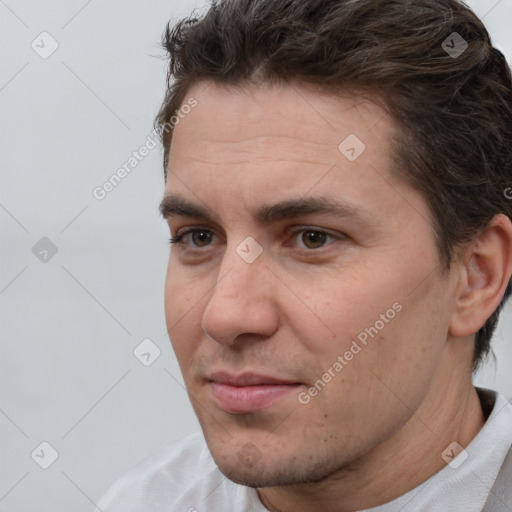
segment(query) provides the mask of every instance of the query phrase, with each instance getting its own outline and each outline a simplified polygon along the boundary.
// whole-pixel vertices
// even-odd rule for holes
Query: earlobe
[[[461,272],[461,276],[455,300],[455,306],[450,324],[449,333],[455,337],[465,337],[476,333],[485,323],[499,305],[504,294],[512,273],[512,224],[509,218],[501,214],[494,217],[483,231],[464,249],[464,256],[458,264]]]

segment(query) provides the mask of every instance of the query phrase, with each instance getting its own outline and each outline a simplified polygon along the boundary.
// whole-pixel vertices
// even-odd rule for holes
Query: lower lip
[[[296,384],[287,384],[243,386],[239,387],[210,381],[209,385],[211,389],[214,399],[219,407],[226,412],[236,414],[248,413],[261,410],[270,406],[276,401],[293,391],[297,391],[300,385]]]

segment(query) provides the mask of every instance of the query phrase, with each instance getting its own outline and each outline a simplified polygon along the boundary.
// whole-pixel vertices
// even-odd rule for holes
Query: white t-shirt
[[[207,447],[202,433],[194,433],[149,457],[126,473],[110,488],[97,505],[96,512],[268,512],[261,502],[255,489],[236,484],[225,477],[218,469]],[[480,512],[512,443],[512,407],[503,396],[497,393],[494,407],[484,426],[463,453],[451,462],[454,467],[466,454],[468,458],[456,469],[448,465],[422,484],[389,503],[362,512],[430,512],[434,511],[451,512]]]

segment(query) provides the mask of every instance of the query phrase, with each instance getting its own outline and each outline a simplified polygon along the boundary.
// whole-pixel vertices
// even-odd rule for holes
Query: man
[[[458,0],[226,0],[212,5],[203,17],[184,20],[166,31],[164,43],[170,56],[169,87],[157,121],[163,137],[166,190],[160,207],[172,234],[165,301],[168,330],[202,431],[149,458],[115,483],[97,507],[104,511],[195,511],[200,512],[287,511],[512,511],[512,454],[512,408],[501,394],[473,387],[472,374],[487,353],[500,309],[508,296],[512,265],[512,204],[505,192],[512,181],[512,87],[510,69],[476,16]]]

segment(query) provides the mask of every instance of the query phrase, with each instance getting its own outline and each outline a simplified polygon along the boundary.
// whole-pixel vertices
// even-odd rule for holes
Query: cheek
[[[297,292],[310,308],[288,309],[288,324],[294,326],[294,334],[309,354],[312,383],[318,379],[329,380],[319,404],[329,397],[329,402],[350,401],[348,397],[341,398],[348,390],[353,397],[386,394],[394,401],[393,390],[405,399],[417,401],[419,392],[426,389],[443,351],[449,307],[443,297],[447,295],[447,291],[437,277],[411,292],[411,282],[418,282],[422,276],[417,267],[409,268],[402,266],[391,271],[377,273],[376,265],[340,273],[338,277],[316,281],[316,292],[312,292],[311,282]]]
[[[174,270],[172,274],[168,272],[166,279],[164,300],[165,314],[168,335],[177,357],[180,362],[195,350],[194,340],[200,339],[197,332],[201,331],[201,317],[200,319],[201,309],[204,305],[198,292],[197,287],[192,285],[189,279]]]
[[[334,343],[324,345],[321,353],[317,350],[315,356],[315,374],[310,383],[311,396],[307,416],[318,421],[311,423],[312,429],[326,425],[331,435],[339,435],[340,431],[355,440],[361,437],[384,438],[410,417],[411,411],[417,409],[428,392],[429,384],[436,369],[441,352],[439,340],[439,329],[431,325],[420,334],[417,329],[423,323],[426,328],[429,323],[426,319],[418,320],[419,305],[404,303],[400,311],[393,310],[387,323],[380,319],[380,314],[386,314],[388,308],[372,303],[358,319],[337,320],[341,331]],[[364,336],[343,335],[343,328],[346,323],[358,330],[361,323],[369,326],[360,331]]]
[[[189,317],[194,314],[195,309],[194,305],[200,306],[201,296],[205,294],[204,286],[201,282],[201,277],[189,272],[183,267],[177,264],[172,255],[169,260],[165,282],[164,302],[166,318],[169,326],[181,329],[190,323]]]
[[[411,388],[416,387],[428,388],[428,383],[438,366],[446,344],[450,313],[448,301],[443,300],[449,293],[440,289],[435,294],[426,290],[412,294],[403,300],[403,309],[391,324],[385,334],[385,338],[380,344],[380,370],[379,376],[386,374],[383,368],[387,367],[395,370],[387,372],[387,381],[396,388],[404,390],[403,381],[410,383]]]
[[[312,292],[310,283],[305,283],[302,287],[297,289],[297,294],[301,299],[301,304],[288,305],[286,312],[288,325],[294,326],[295,334],[310,354],[317,359],[322,368],[330,366],[336,359],[338,355],[342,355],[351,348],[353,341],[360,339],[364,342],[368,335],[365,330],[375,331],[374,326],[377,321],[377,331],[384,330],[389,326],[380,319],[380,315],[388,313],[387,322],[392,322],[395,315],[399,314],[393,308],[395,294],[386,289],[385,283],[379,285],[375,279],[368,279],[372,284],[368,287],[358,279],[348,277],[346,273],[339,272],[338,276],[331,274],[316,281],[316,291]],[[362,273],[350,272],[354,276]]]
[[[406,291],[392,304],[386,304],[374,311],[366,326],[355,339],[361,349],[342,371],[347,387],[368,402],[368,411],[373,411],[385,418],[389,411],[394,411],[398,415],[407,416],[409,410],[415,410],[427,394],[434,375],[439,366],[446,342],[449,309],[447,301],[442,300],[448,293],[437,283],[431,289],[424,288],[411,294]]]

